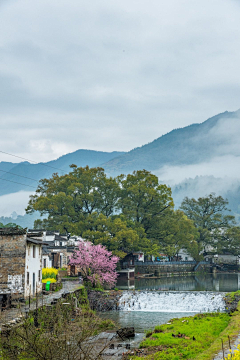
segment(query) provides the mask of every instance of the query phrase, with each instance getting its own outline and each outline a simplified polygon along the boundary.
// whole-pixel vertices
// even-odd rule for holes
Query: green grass
[[[229,348],[228,341],[229,343],[229,339],[234,339],[238,336],[239,332],[240,314],[240,306],[238,303],[237,311],[230,315],[231,320],[230,320],[229,324],[216,339],[207,350],[204,351],[197,356],[195,360],[212,360],[215,356],[215,355],[219,353],[222,347],[222,340],[226,349]]]
[[[236,290],[238,291],[228,293],[226,294],[226,298],[228,298],[232,301],[236,300],[236,297],[240,296],[240,290]]]
[[[144,349],[145,355],[144,359],[166,360],[195,359],[198,354],[209,348],[214,341],[218,338],[221,333],[228,325],[231,318],[228,314],[222,313],[214,313],[210,314],[199,314],[192,317],[187,317],[179,319],[172,319],[169,324],[157,326],[153,332],[148,332],[146,335],[146,339],[140,344],[140,348]],[[131,356],[131,359],[142,359],[141,357]],[[179,333],[185,335],[181,337],[176,337]],[[195,341],[193,338],[194,335]]]

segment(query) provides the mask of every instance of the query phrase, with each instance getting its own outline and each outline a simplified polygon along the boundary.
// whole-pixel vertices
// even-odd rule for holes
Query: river
[[[107,318],[111,318],[121,327],[134,326],[136,331],[140,333],[148,329],[152,329],[156,326],[168,322],[171,318],[190,316],[200,312],[217,311],[224,311],[222,299],[225,293],[240,289],[240,273],[219,273],[215,274],[206,274],[182,276],[165,276],[155,279],[135,279],[135,290],[124,291],[120,302],[121,310],[108,312],[100,315]]]

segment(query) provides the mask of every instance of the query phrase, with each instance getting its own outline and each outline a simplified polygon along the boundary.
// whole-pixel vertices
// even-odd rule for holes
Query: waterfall
[[[119,300],[119,310],[124,311],[134,311],[157,312],[208,312],[225,311],[225,303],[223,299],[224,293],[208,292],[169,292],[147,291],[125,291]]]

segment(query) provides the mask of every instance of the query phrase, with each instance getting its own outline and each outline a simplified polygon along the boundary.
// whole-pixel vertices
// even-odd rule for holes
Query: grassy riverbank
[[[237,311],[231,314],[222,313],[200,314],[190,317],[186,317],[179,319],[173,319],[166,324],[155,327],[155,329],[146,333],[146,339],[140,345],[140,349],[138,353],[129,355],[126,358],[133,360],[141,359],[162,360],[179,360],[184,359],[207,360],[212,360],[216,354],[218,354],[222,347],[222,342],[228,344],[229,338],[233,339],[239,334],[240,314],[240,307],[238,304]],[[235,299],[236,292],[228,295],[228,300]]]
[[[140,349],[144,349],[142,355],[147,359],[175,360],[186,359],[195,359],[198,354],[209,347],[217,338],[220,334],[228,325],[230,321],[230,318],[228,314],[218,314],[199,314],[192,317],[186,317],[178,319],[173,319],[165,325],[157,326],[153,332],[148,332],[146,335],[146,339],[140,344]],[[137,356],[132,359],[140,359],[142,358]]]

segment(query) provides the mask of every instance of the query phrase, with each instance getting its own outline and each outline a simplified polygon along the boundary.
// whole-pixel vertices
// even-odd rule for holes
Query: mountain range
[[[103,167],[109,176],[113,176],[130,173],[135,170],[145,169],[151,171],[158,176],[160,180],[172,186],[173,192],[177,198],[177,203],[189,192],[196,197],[207,194],[212,189],[224,196],[231,191],[231,198],[235,200],[234,212],[238,210],[238,203],[234,194],[239,191],[240,167],[239,168],[240,150],[239,136],[240,132],[240,110],[233,112],[225,112],[210,118],[204,122],[173,130],[149,143],[128,152],[104,152],[80,149],[72,153],[66,154],[55,160],[45,163],[32,164],[26,161],[18,163],[0,162],[0,196],[21,191],[30,191],[34,192],[40,179],[50,177],[55,172],[62,174],[69,171],[69,165],[74,164],[81,166],[89,165],[91,167],[99,166]]]

